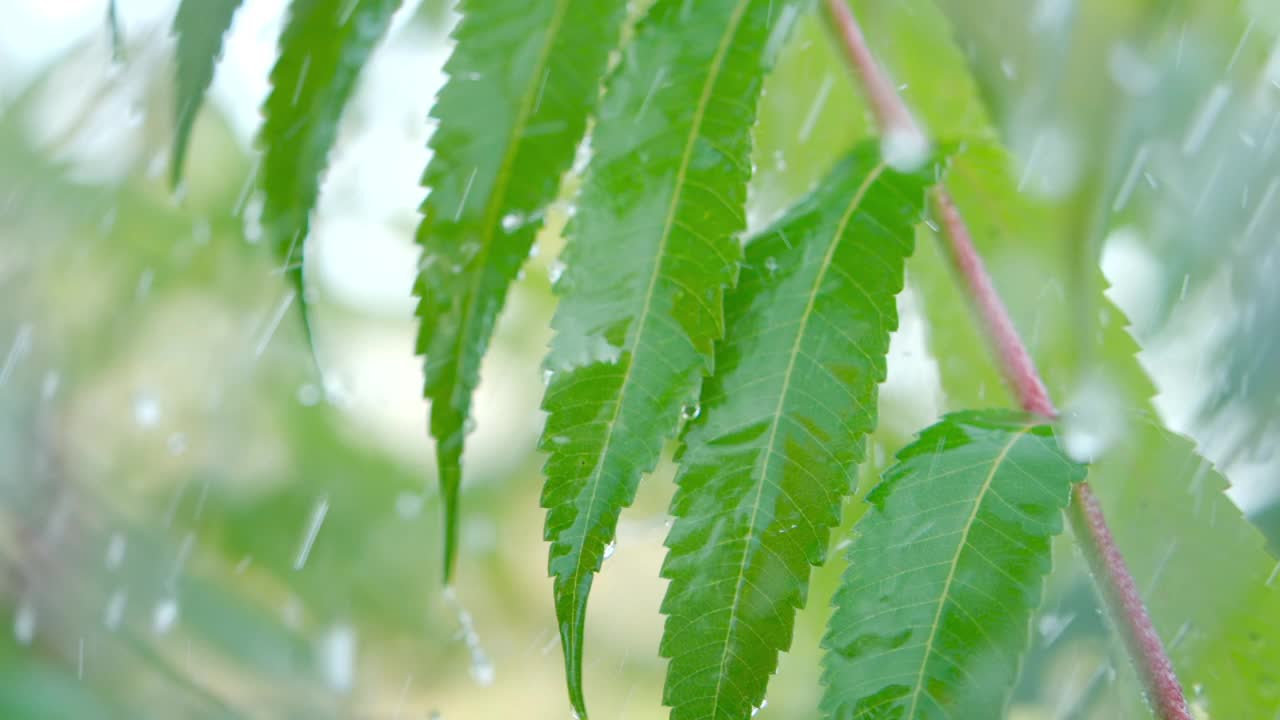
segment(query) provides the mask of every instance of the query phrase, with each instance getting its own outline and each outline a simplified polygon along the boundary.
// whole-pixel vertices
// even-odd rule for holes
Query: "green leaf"
[[[421,325],[417,350],[425,356],[425,395],[431,399],[430,431],[436,439],[439,477],[446,515],[444,575],[449,580],[455,556],[458,497],[465,430],[482,359],[507,292],[529,253],[546,207],[556,196],[561,175],[570,165],[596,102],[609,51],[616,44],[625,8],[623,0],[562,0],[533,4],[517,0],[473,0],[463,6],[464,16],[454,33],[457,46],[445,69],[450,77],[431,114],[440,123],[431,140],[433,155],[423,179],[431,191],[423,205],[424,218],[417,234],[425,255],[417,287]]]
[[[948,415],[898,454],[898,462],[866,497],[871,506],[857,527],[848,557],[850,565],[836,594],[826,637],[823,681],[827,687],[821,705],[826,716],[843,720],[861,718],[982,718],[1002,716],[1027,640],[1031,614],[1040,602],[1042,582],[1051,565],[1051,539],[1062,531],[1062,511],[1069,502],[1071,484],[1084,478],[1085,468],[1069,460],[1059,447],[1051,427],[1011,411],[969,411]]]
[[[540,447],[549,452],[543,498],[556,605],[571,701],[579,714],[584,715],[581,659],[587,594],[614,534],[620,509],[632,501],[641,475],[655,468],[664,440],[674,434],[685,406],[696,402],[703,374],[712,370],[713,345],[723,332],[722,293],[736,280],[747,183],[750,177],[750,132],[763,79],[801,3],[764,0],[658,0],[643,18],[608,85],[592,140],[593,153],[562,259],[566,267],[555,288],[561,297],[547,367],[553,373],[542,406],[550,414]]]
[[[264,196],[262,223],[266,237],[281,261],[284,274],[298,295],[310,343],[310,328],[306,321],[306,296],[303,292],[303,252],[318,191],[342,112],[373,49],[386,32],[401,0],[292,0],[279,44],[279,57],[270,75],[271,89],[263,108],[264,122],[259,139],[264,149],[260,173]]]
[[[1280,710],[1280,692],[1266,670],[1280,665],[1280,634],[1269,619],[1280,617],[1280,594],[1267,581],[1277,566],[1259,533],[1225,494],[1227,483],[1188,441],[1161,427],[1150,401],[1156,390],[1137,357],[1138,345],[1128,333],[1126,317],[1101,293],[1093,299],[1096,324],[1082,342],[1075,333],[1075,305],[1068,297],[1072,270],[1061,262],[1065,245],[1075,239],[1058,236],[1070,209],[1048,205],[1020,196],[1006,156],[998,147],[974,145],[955,159],[947,183],[972,230],[997,287],[1026,338],[1054,396],[1067,398],[1065,420],[1069,434],[1074,427],[1109,445],[1091,470],[1091,479],[1117,543],[1144,596],[1149,612],[1191,703],[1202,703],[1217,717],[1245,717]],[[973,322],[965,318],[967,301],[955,290],[944,261],[930,243],[921,244],[921,263],[911,265],[915,280],[922,283],[943,385],[953,407],[1006,396]],[[1128,717],[1144,714],[1134,676],[1126,670],[1109,711]],[[1077,407],[1072,398],[1101,392],[1106,408]],[[1056,643],[1064,654],[1079,646],[1069,633]],[[1129,666],[1117,640],[1111,642],[1117,667]]]
[[[704,385],[700,413],[686,435],[663,576],[671,580],[662,609],[668,616],[660,652],[670,659],[664,701],[673,708],[671,718],[745,718],[762,703],[780,651],[790,647],[796,611],[805,604],[810,566],[824,562],[830,529],[839,523],[842,503],[856,481],[856,467],[865,455],[865,436],[875,428],[877,386],[885,378],[889,335],[897,327],[896,298],[934,168],[905,176],[885,169],[875,143],[866,143],[839,164],[819,189],[748,246],[739,286],[725,296],[727,338],[716,346],[717,372]]]
[[[171,183],[175,188],[181,181],[188,144],[197,114],[212,80],[216,64],[222,52],[223,39],[242,0],[183,0],[175,15],[173,30],[176,40],[176,90],[175,121],[176,127],[171,168]]]

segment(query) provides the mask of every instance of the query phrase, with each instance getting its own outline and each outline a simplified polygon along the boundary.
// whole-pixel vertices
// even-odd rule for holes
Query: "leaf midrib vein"
[[[999,469],[1014,445],[1033,427],[1029,425],[1022,428],[1012,436],[993,461],[990,469],[973,502],[973,508],[964,526],[962,535],[950,563],[927,639],[917,675],[916,684],[911,693],[911,705],[905,717],[915,717],[917,705],[924,685],[925,670],[932,654],[943,609],[947,606],[952,585],[954,581],[960,557],[967,545],[969,533],[975,524],[978,513]]]
[[[591,491],[585,515],[589,518],[594,514],[603,472],[604,459],[608,456],[616,430],[618,418],[634,375],[635,353],[645,332],[658,279],[661,274],[662,260],[669,240],[696,142],[700,134],[706,110],[732,40],[751,0],[740,0],[727,25],[711,63],[691,123],[691,128],[685,144],[655,257],[655,261],[629,353],[630,357],[608,425],[605,439],[591,481]],[[577,606],[585,553],[579,552],[572,577],[571,607]],[[569,627],[571,646],[580,646],[577,624],[570,622]]]
[[[512,130],[511,142],[508,144],[482,219],[480,247],[475,265],[481,270],[472,275],[463,304],[462,322],[458,325],[459,331],[451,357],[457,360],[455,367],[461,365],[462,357],[468,344],[463,339],[469,334],[476,307],[476,301],[484,276],[484,270],[492,246],[498,213],[503,205],[512,176],[512,169],[521,146],[520,139],[531,117],[539,89],[545,81],[543,77],[554,45],[571,0],[559,0],[544,36],[544,40],[527,87],[521,101]],[[454,381],[449,387],[456,385],[457,374],[455,370]]]

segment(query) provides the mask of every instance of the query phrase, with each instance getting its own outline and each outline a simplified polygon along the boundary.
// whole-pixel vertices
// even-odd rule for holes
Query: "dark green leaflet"
[[[279,43],[279,56],[270,76],[271,90],[263,108],[264,122],[259,139],[263,149],[260,176],[264,197],[262,221],[267,240],[277,255],[287,280],[297,293],[306,323],[306,300],[303,291],[303,256],[310,220],[342,112],[374,47],[383,37],[401,0],[292,0]]]
[[[176,89],[175,120],[176,128],[171,167],[171,184],[176,187],[181,181],[188,145],[196,117],[213,77],[215,67],[222,52],[223,39],[242,0],[183,0],[175,15],[173,30],[176,40]]]
[[[425,395],[431,399],[430,429],[437,442],[437,463],[446,516],[444,575],[449,579],[455,556],[461,459],[473,393],[482,360],[509,286],[528,256],[547,204],[555,198],[562,173],[569,167],[596,101],[609,50],[616,45],[625,5],[621,0],[558,0],[536,4],[520,0],[472,0],[462,5],[464,16],[454,33],[457,46],[445,69],[450,78],[431,113],[440,123],[431,140],[433,155],[423,179],[429,189],[417,238],[425,250],[417,289],[421,325],[417,350],[425,356]]]
[[[885,378],[889,334],[897,327],[896,298],[934,168],[902,176],[881,164],[876,143],[866,143],[841,162],[818,189],[769,230],[748,244],[739,286],[725,296],[727,337],[716,346],[716,372],[704,385],[700,413],[686,436],[663,575],[671,580],[662,609],[668,616],[660,653],[670,658],[664,701],[673,707],[672,718],[742,719],[761,704],[779,653],[790,646],[795,613],[805,603],[810,566],[823,562],[829,538],[865,450],[865,437],[876,425],[877,386]]]
[[[550,413],[540,447],[549,452],[542,503],[548,510],[545,535],[551,541],[550,564],[571,700],[579,715],[585,714],[581,683],[582,641],[587,597],[622,508],[631,502],[641,475],[655,467],[664,440],[676,432],[683,406],[696,402],[703,374],[712,370],[713,343],[723,335],[722,293],[734,283],[741,251],[736,237],[743,229],[746,188],[750,175],[750,131],[763,78],[801,4],[766,0],[658,0],[643,18],[607,87],[592,140],[593,152],[562,258],[566,267],[555,289],[561,297],[547,368],[553,372],[542,407]]]
[[[1086,468],[1069,460],[1058,446],[1052,429],[1014,411],[955,412],[925,431],[898,454],[898,461],[866,498],[871,506],[857,527],[825,639],[823,712],[830,718],[1001,718],[1027,642],[1029,621],[1040,600],[1042,582],[1051,565],[1051,538],[1061,532],[1071,484],[1083,479]]]

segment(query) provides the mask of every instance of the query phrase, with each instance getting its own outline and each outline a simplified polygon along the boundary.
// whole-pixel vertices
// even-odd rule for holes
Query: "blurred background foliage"
[[[285,2],[246,0],[230,32],[208,104],[196,123],[184,185],[174,194],[167,183],[172,131],[172,0],[117,0],[114,34],[106,1],[0,0],[0,602],[12,631],[0,634],[0,716],[16,718],[568,718],[538,507],[541,368],[553,300],[549,290],[573,177],[505,311],[485,366],[467,458],[461,556],[454,590],[439,587],[440,523],[411,317],[419,175],[426,164],[427,110],[441,83],[454,13],[444,0],[407,3],[361,78],[324,181],[306,262],[322,376],[317,377],[281,273],[262,244],[253,139]],[[1005,142],[1011,154],[975,141],[956,160],[957,192],[1000,289],[1052,387],[1103,459],[1093,477],[1188,684],[1198,717],[1238,717],[1280,701],[1278,619],[1257,615],[1275,575],[1244,587],[1214,586],[1215,512],[1234,513],[1212,468],[1187,458],[1189,447],[1125,413],[1154,412],[1187,436],[1235,483],[1230,496],[1280,546],[1276,444],[1280,411],[1280,237],[1280,10],[1264,0],[1221,3],[1197,0],[940,0],[941,15],[919,0],[855,3],[871,43],[934,134]],[[873,448],[862,474],[872,479],[911,435],[948,408],[1010,404],[926,226],[911,264]],[[761,102],[749,223],[757,230],[810,187],[872,125],[814,11],[799,20]],[[660,718],[660,566],[673,467],[667,461],[642,486],[595,588],[585,682],[601,717]],[[1080,563],[1065,537],[1010,715],[1016,718],[1133,718],[1139,693],[1105,628]],[[817,571],[812,594],[760,717],[809,718],[815,713],[817,644],[841,562]],[[1214,697],[1233,674],[1256,679],[1250,690]],[[835,545],[842,547],[861,505],[853,500]],[[983,169],[1008,164],[1008,177],[982,178]]]

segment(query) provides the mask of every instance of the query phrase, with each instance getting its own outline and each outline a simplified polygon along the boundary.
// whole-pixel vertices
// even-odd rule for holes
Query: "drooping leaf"
[[[898,454],[898,462],[867,497],[871,507],[858,525],[848,554],[850,566],[835,597],[835,607],[822,645],[829,650],[824,660],[822,709],[827,717],[849,720],[861,718],[1001,718],[1027,642],[1031,614],[1040,602],[1042,582],[1051,565],[1051,539],[1062,530],[1062,511],[1069,502],[1071,483],[1083,480],[1085,468],[1069,460],[1059,447],[1052,428],[1018,413],[1006,411],[967,411],[946,416]]]
[[[212,80],[216,64],[222,52],[223,39],[242,0],[183,0],[176,13],[172,29],[176,40],[176,77],[175,132],[171,164],[171,184],[176,187],[181,181],[188,144],[197,114]]]
[[[464,16],[454,33],[457,46],[445,69],[450,77],[431,114],[440,123],[431,140],[433,155],[423,180],[431,191],[423,205],[424,217],[417,236],[425,255],[417,288],[421,325],[417,351],[425,356],[425,395],[431,399],[431,433],[436,438],[439,479],[446,515],[444,578],[449,579],[455,555],[458,497],[465,430],[481,362],[508,289],[530,251],[545,208],[556,196],[561,174],[569,167],[596,100],[609,51],[617,39],[626,4],[620,0],[559,0],[543,3],[502,0],[473,0],[463,5]]]
[[[279,57],[270,75],[271,89],[263,108],[264,121],[259,139],[263,147],[260,175],[264,195],[262,225],[267,239],[282,264],[282,271],[298,296],[310,342],[310,329],[306,319],[306,296],[303,292],[303,252],[310,226],[310,216],[316,204],[319,186],[344,108],[371,53],[388,28],[401,0],[354,0],[339,3],[332,0],[292,0],[279,43]]]
[[[881,163],[875,143],[867,143],[843,160],[813,194],[748,245],[739,286],[725,295],[726,338],[716,346],[716,373],[704,385],[699,415],[686,435],[663,576],[671,580],[662,609],[668,617],[660,653],[670,658],[664,701],[673,708],[672,718],[742,718],[761,705],[779,653],[790,646],[795,613],[805,603],[810,566],[824,561],[830,529],[839,522],[841,508],[865,452],[865,437],[875,427],[877,386],[885,377],[889,335],[897,326],[895,295],[902,289],[904,260],[910,254],[932,168],[909,175],[897,174]]]
[[[607,87],[593,136],[593,153],[562,259],[566,267],[555,288],[561,297],[547,367],[553,374],[542,405],[550,414],[540,447],[549,452],[543,498],[556,604],[571,702],[584,715],[581,681],[582,637],[588,591],[614,533],[620,509],[632,501],[640,476],[654,468],[664,441],[676,431],[684,406],[696,402],[703,374],[712,370],[713,343],[723,334],[722,292],[735,281],[750,164],[750,131],[763,78],[800,3],[762,0],[657,1],[642,20]]]

